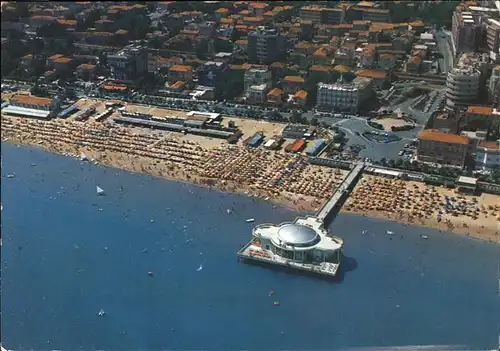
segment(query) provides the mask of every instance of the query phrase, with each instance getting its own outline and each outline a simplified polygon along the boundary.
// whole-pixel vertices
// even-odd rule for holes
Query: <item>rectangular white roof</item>
[[[459,184],[460,183],[471,185],[477,185],[477,178],[468,177],[464,176],[460,176],[458,180]]]
[[[48,118],[50,114],[50,111],[35,109],[21,107],[17,106],[10,105],[2,109],[2,113],[16,115],[32,117],[41,118]]]

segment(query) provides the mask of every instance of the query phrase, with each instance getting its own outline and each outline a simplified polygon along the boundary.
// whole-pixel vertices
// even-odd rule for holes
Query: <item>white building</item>
[[[253,85],[248,88],[246,92],[247,103],[248,102],[252,104],[261,104],[265,102],[266,101],[268,88],[266,84],[263,84],[259,85]]]
[[[482,75],[484,67],[484,61],[481,57],[473,53],[464,53],[461,56],[455,67],[448,73],[446,85],[446,108],[451,110],[472,104],[477,99],[481,83],[484,81]]]
[[[260,85],[265,84],[269,89],[272,85],[272,73],[269,69],[264,69],[250,68],[245,72],[244,79],[244,87],[245,91],[250,87],[254,85]]]
[[[496,167],[500,167],[500,140],[494,142],[489,142],[483,141],[479,143],[476,149],[476,156],[475,163],[477,169],[484,169]]]
[[[500,66],[497,66],[493,68],[489,83],[489,89],[490,100],[494,101],[494,93],[495,95],[497,85],[500,81]]]
[[[252,241],[240,250],[239,256],[246,259],[269,263],[330,276],[335,276],[339,269],[342,256],[341,252],[343,245],[342,239],[328,235],[328,231],[324,227],[322,222],[317,217],[308,217],[304,218],[297,218],[294,223],[286,222],[279,225],[269,224],[259,224],[252,231]]]
[[[316,106],[319,108],[332,108],[336,110],[352,112],[357,112],[364,101],[370,98],[373,92],[373,79],[360,77],[356,77],[351,83],[339,83],[331,84],[319,83],[317,87],[317,97]]]

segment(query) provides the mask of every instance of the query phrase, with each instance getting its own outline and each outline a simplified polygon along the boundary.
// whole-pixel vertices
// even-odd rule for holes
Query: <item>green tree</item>
[[[290,123],[301,123],[302,121],[302,114],[299,112],[294,110],[291,114],[289,118]]]

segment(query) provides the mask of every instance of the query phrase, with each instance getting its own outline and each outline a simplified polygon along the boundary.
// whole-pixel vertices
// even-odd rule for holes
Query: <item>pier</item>
[[[339,187],[332,196],[321,208],[316,215],[317,218],[324,223],[330,218],[331,218],[339,211],[340,207],[339,205],[345,200],[349,193],[353,188],[359,177],[359,176],[363,171],[365,167],[363,163],[358,163],[349,173]]]

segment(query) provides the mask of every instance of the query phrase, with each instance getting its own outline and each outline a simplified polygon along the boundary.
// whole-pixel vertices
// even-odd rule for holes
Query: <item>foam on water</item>
[[[345,240],[345,271],[340,282],[335,283],[236,262],[236,251],[249,240],[252,226],[246,219],[255,217],[255,223],[289,221],[299,214],[262,201],[102,167],[28,148],[2,144],[3,167],[1,201],[4,206],[2,213],[2,339],[4,347],[11,349],[98,349],[113,350],[136,349],[275,350],[279,349],[304,350],[389,347],[408,345],[462,345],[470,349],[493,349],[498,339],[499,308],[497,270],[498,246],[450,234],[357,216],[340,214],[332,226],[332,232]],[[96,184],[106,190],[106,196],[95,196]],[[95,316],[101,308],[106,311],[106,317]],[[5,178],[13,172],[16,178]],[[278,300],[281,307],[272,306]]]

